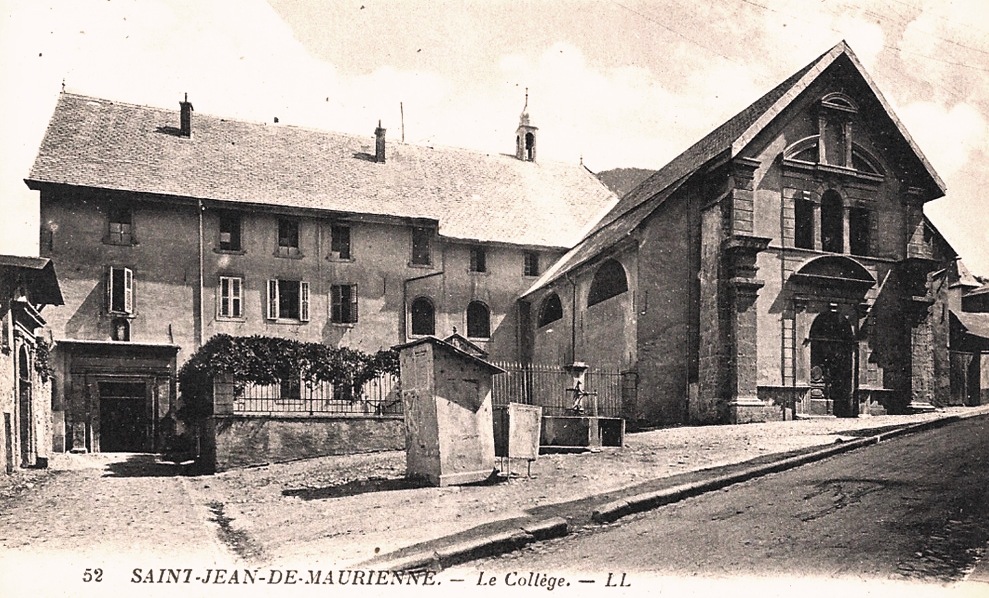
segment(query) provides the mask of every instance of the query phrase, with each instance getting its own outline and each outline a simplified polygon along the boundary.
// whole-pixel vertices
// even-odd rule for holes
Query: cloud
[[[950,178],[968,165],[973,152],[989,147],[989,130],[985,117],[973,106],[966,103],[958,103],[949,107],[933,102],[914,102],[901,109],[899,113],[907,129],[936,169],[943,178]]]

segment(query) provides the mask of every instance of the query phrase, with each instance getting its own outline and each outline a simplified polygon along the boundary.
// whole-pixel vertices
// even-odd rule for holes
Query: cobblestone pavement
[[[915,423],[958,413],[989,412],[989,407],[948,409],[932,414],[875,417],[850,420],[808,420],[745,425],[671,428],[627,435],[625,447],[578,454],[542,455],[532,466],[532,477],[524,477],[525,463],[512,466],[524,475],[499,484],[440,488],[416,487],[404,479],[404,455],[401,451],[306,460],[195,477],[178,476],[175,466],[159,463],[150,455],[57,455],[48,471],[21,472],[0,481],[0,572],[38,558],[67,560],[80,570],[87,564],[126,555],[129,562],[164,563],[174,567],[190,561],[200,568],[219,563],[303,565],[311,568],[350,565],[443,536],[471,533],[475,527],[512,517],[527,519],[549,516],[570,504],[575,512],[589,497],[638,486],[651,480],[835,442],[880,428]]]

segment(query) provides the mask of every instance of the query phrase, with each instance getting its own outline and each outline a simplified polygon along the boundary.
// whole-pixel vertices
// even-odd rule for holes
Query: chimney
[[[383,163],[386,161],[385,142],[385,137],[386,129],[382,128],[380,119],[378,125],[375,131],[375,161],[379,163]]]
[[[184,101],[180,102],[180,132],[182,137],[191,137],[192,116],[193,108],[192,104],[188,100],[188,95],[186,92]]]

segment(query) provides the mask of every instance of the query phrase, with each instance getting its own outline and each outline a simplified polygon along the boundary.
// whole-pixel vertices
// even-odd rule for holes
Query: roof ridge
[[[217,121],[268,127],[277,124],[277,128],[290,128],[314,133],[332,135],[362,140],[373,139],[374,135],[370,133],[366,135],[341,131],[305,124],[281,123],[272,123],[265,121],[219,115],[211,112],[196,112],[196,118],[209,118]],[[500,151],[490,151],[477,148],[464,147],[443,143],[426,144],[393,140],[387,142],[402,147],[418,148],[425,150],[465,152],[491,157],[507,157],[514,158],[513,154]],[[73,96],[81,100],[92,101],[114,105],[166,112],[174,112],[178,115],[178,110],[149,104],[144,104],[66,91],[62,91],[59,95],[59,102],[63,96]],[[541,159],[534,164],[555,165],[579,168],[582,164],[559,160],[549,160]]]

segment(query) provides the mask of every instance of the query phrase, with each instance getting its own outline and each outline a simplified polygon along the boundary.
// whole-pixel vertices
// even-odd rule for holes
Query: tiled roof
[[[573,249],[539,279],[525,294],[531,294],[589,260],[626,237],[690,176],[719,156],[733,158],[766,126],[777,116],[827,68],[842,56],[847,57],[869,86],[899,132],[916,155],[936,186],[943,191],[944,185],[891,109],[846,43],[841,42],[798,71],[689,148],[620,199],[610,211],[590,229],[589,234]]]
[[[191,138],[178,136],[179,112],[62,93],[28,180],[30,185],[53,183],[209,200],[437,220],[440,234],[452,238],[552,247],[571,247],[579,240],[593,217],[618,199],[583,166],[548,162],[523,162],[513,156],[447,148],[388,143],[385,163],[374,162],[374,136],[361,137],[292,126],[241,122],[194,112]]]

